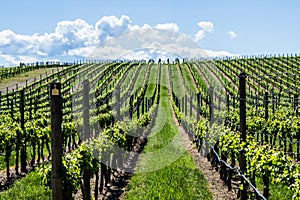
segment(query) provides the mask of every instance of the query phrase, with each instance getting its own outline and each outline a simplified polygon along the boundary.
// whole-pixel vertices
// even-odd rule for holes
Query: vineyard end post
[[[239,84],[240,112],[240,125],[241,143],[246,142],[246,126],[247,128],[246,121],[246,75],[247,77],[246,73],[241,73],[239,76]],[[239,163],[241,172],[244,174],[246,174],[246,158],[245,153],[246,155],[245,149],[242,149],[240,155]],[[243,188],[241,191],[241,200],[245,200],[248,198],[247,195],[247,185],[244,180],[243,183]]]
[[[83,84],[83,97],[82,101],[83,109],[83,130],[83,140],[89,139],[90,137],[90,115],[89,108],[90,110],[89,100],[89,96],[90,88],[88,79],[85,79],[82,84]]]
[[[51,176],[52,180],[52,199],[55,200],[61,200],[63,199],[62,180],[62,162],[63,150],[62,146],[63,142],[62,127],[61,129],[62,123],[62,105],[61,86],[59,82],[55,82],[50,84],[50,100],[51,122],[51,133],[52,155],[52,172]]]

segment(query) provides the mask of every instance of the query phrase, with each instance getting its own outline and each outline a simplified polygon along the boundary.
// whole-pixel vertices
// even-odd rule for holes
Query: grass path
[[[132,178],[130,185],[126,188],[127,190],[124,199],[130,200],[133,199],[212,199],[212,196],[207,187],[207,183],[203,174],[198,169],[191,155],[189,154],[185,145],[176,126],[172,113],[168,91],[168,74],[166,66],[162,66],[161,95],[157,118],[155,120],[155,125],[150,134],[147,145],[144,150],[137,165],[136,173]]]
[[[0,91],[2,91],[2,93],[6,93],[6,88],[8,87],[11,92],[12,89],[16,89],[16,85],[17,83],[19,88],[25,85],[27,79],[28,83],[28,84],[34,81],[34,79],[39,80],[41,75],[44,77],[45,77],[47,73],[49,75],[53,73],[51,72],[57,72],[58,69],[63,69],[60,67],[57,67],[53,68],[44,68],[38,69],[28,72],[17,75],[17,76],[2,80],[1,82],[0,80]]]
[[[15,200],[20,199],[18,200],[25,199],[23,200],[32,199],[46,200],[51,199],[51,190],[47,187],[42,185],[41,182],[41,178],[42,178],[38,173],[37,171],[34,171],[30,173],[25,177],[15,182],[13,186],[8,190],[1,192],[0,193],[0,199],[3,200]]]

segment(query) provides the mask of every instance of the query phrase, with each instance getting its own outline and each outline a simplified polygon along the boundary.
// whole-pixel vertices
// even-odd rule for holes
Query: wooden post
[[[246,127],[247,129],[246,120],[246,73],[241,73],[239,76],[239,84],[240,104],[240,126],[241,142],[246,142]],[[245,149],[242,149],[240,155],[239,161],[239,165],[241,170],[241,173],[246,174],[246,158],[245,153],[246,155]],[[248,198],[247,195],[247,185],[244,181],[243,184],[243,188],[241,192],[241,200],[245,200]]]
[[[89,110],[90,109],[89,102],[89,92],[90,88],[89,85],[89,81],[86,79],[85,79],[82,84],[83,84],[83,97],[82,101],[83,107],[83,140],[89,139],[90,137],[90,123],[89,119],[90,115]]]
[[[297,94],[295,94],[294,99],[294,107],[296,115],[297,117],[299,113],[297,112],[299,112],[298,109],[298,103],[299,95]]]
[[[156,104],[158,105],[160,100],[160,84],[158,84],[158,93],[157,100]],[[160,81],[160,75],[161,77],[160,73],[162,72],[159,72],[159,83]],[[161,68],[158,69],[161,70]]]
[[[182,98],[182,113],[184,113],[184,112],[185,102],[184,104],[185,100],[184,102],[184,95]]]
[[[210,126],[213,124],[214,120],[214,98],[213,100],[214,96],[214,92],[212,87],[210,87],[209,90],[209,108],[210,122]]]
[[[203,104],[203,100],[202,95],[201,93],[199,96],[200,107],[202,108]]]
[[[131,94],[129,101],[129,114],[131,119],[132,119],[133,113],[133,97]]]
[[[139,119],[140,116],[140,101],[138,99],[136,107],[138,109],[136,110],[137,111],[137,119]],[[139,99],[139,98],[138,98]]]
[[[145,111],[145,97],[143,97],[142,104],[142,115],[144,115]]]
[[[197,121],[201,120],[200,119],[200,98],[201,94],[199,92],[197,95]]]
[[[233,104],[232,102],[233,108],[236,108],[235,96],[232,96]]]
[[[228,93],[226,97],[227,97],[227,105],[226,103],[227,108],[227,112],[231,111],[230,110],[230,97]]]
[[[32,100],[33,100],[31,96],[31,91],[30,89],[30,93],[29,104],[29,119],[32,120]]]
[[[272,92],[272,112],[274,115],[275,111],[275,96],[273,90]]]
[[[14,102],[15,96],[14,98],[15,94],[14,89],[12,91],[10,103],[10,112],[12,120],[14,117]]]
[[[26,140],[23,144],[19,144],[22,142],[21,141],[16,142],[18,143],[17,146],[21,145],[22,146],[21,151],[21,172],[26,172],[27,159],[26,144]],[[21,123],[21,127],[22,131],[25,131],[25,126],[24,113],[24,104],[25,106],[24,99],[24,90],[21,90],[20,93],[20,105]],[[16,164],[16,173],[18,173],[17,167],[18,169],[18,164]],[[21,137],[19,136],[17,136],[18,140],[21,140]],[[18,155],[19,148],[17,148],[16,153],[17,152]],[[27,134],[25,132],[23,133]],[[15,156],[18,157],[18,156],[19,155]],[[26,139],[26,136],[25,137]]]
[[[265,121],[267,121],[269,116],[268,107],[269,101],[268,96],[268,92],[265,92],[264,101],[265,115]]]
[[[255,103],[256,111],[258,114],[258,107],[259,101],[259,97],[256,93],[255,101],[256,99]]]
[[[269,102],[268,97],[268,92],[265,92],[264,101],[265,115],[265,119],[266,123],[269,117],[268,106]],[[269,143],[268,142],[268,136],[266,133],[265,138],[265,142]]]
[[[120,100],[121,101],[120,95],[121,91],[120,92],[120,87],[117,87],[116,90],[116,107],[117,111],[116,109],[117,113],[117,119],[120,119],[120,114],[121,104]]]
[[[298,112],[299,108],[298,110],[299,105],[298,103],[299,99],[299,95],[297,94],[295,94],[294,99],[294,104],[296,111],[296,116],[300,115],[299,114],[299,110]],[[300,158],[300,134],[297,134],[297,159],[299,162]]]
[[[190,99],[190,117],[192,117],[192,108],[193,98],[193,94],[191,94]]]
[[[185,115],[186,117],[187,115],[188,110],[187,107],[187,98],[188,100],[186,93],[185,95],[185,99],[184,97],[185,101],[184,103],[185,109],[184,107]]]
[[[51,127],[51,132],[52,154],[52,199],[55,200],[62,200],[63,198],[63,194],[62,187],[63,189],[62,180],[62,162],[63,150],[62,146],[63,142],[62,127],[62,103],[61,90],[61,86],[59,82],[55,82],[50,84],[50,93]]]
[[[148,112],[149,111],[148,104],[148,99],[149,98],[145,97],[145,111]]]

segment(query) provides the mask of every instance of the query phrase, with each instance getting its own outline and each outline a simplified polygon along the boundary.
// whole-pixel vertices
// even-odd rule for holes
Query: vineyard
[[[300,57],[296,55],[268,56],[213,59],[162,61],[96,61],[82,61],[74,63],[43,63],[23,64],[18,67],[0,69],[0,170],[4,177],[0,177],[0,199],[48,199],[60,194],[51,194],[51,190],[59,186],[56,181],[61,181],[62,199],[71,199],[211,199],[215,196],[209,190],[204,176],[198,169],[187,149],[176,123],[181,127],[199,156],[207,159],[229,191],[235,191],[233,199],[300,199],[300,127],[299,104],[300,82]],[[55,136],[51,125],[53,116],[51,113],[53,89],[58,89],[61,118],[58,122],[60,134]],[[6,80],[40,69],[48,69],[46,73],[11,87],[4,84]],[[58,177],[53,176],[52,164],[55,145],[61,145],[61,164]],[[25,180],[37,176],[36,182],[41,188],[34,192],[19,193],[20,184],[31,185]],[[121,187],[114,185],[119,179],[128,178],[127,184]]]

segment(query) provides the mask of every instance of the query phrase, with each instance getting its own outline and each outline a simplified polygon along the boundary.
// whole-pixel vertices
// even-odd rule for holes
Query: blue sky
[[[53,59],[77,59],[79,54],[65,53],[71,49],[81,49],[92,46],[93,41],[99,45],[96,40],[90,40],[88,36],[79,40],[73,38],[74,43],[60,46],[56,44],[67,40],[61,38],[52,39],[62,33],[62,30],[56,32],[59,22],[81,19],[79,23],[95,27],[98,21],[106,16],[115,16],[115,23],[120,25],[119,29],[112,29],[113,25],[109,22],[113,18],[105,18],[105,21],[111,25],[107,35],[101,36],[103,40],[116,36],[112,32],[117,31],[119,35],[135,26],[141,28],[146,24],[153,28],[160,24],[169,24],[174,30],[187,36],[201,47],[212,52],[226,52],[230,54],[246,55],[300,53],[300,28],[299,1],[293,0],[282,1],[276,0],[255,0],[251,1],[233,0],[210,0],[193,0],[177,1],[165,0],[161,1],[155,0],[150,1],[140,0],[114,0],[110,1],[96,0],[54,0],[50,1],[40,0],[32,0],[24,1],[10,0],[0,2],[0,64],[10,64],[22,61],[33,61],[49,57]],[[72,32],[71,24],[66,31],[63,27],[63,36],[68,38]],[[34,46],[29,50],[20,52],[18,48],[26,48],[30,46]],[[54,44],[49,44],[49,37],[53,40]],[[51,33],[57,33],[50,37]],[[91,33],[87,30],[86,35]],[[50,46],[51,48],[44,48]]]

